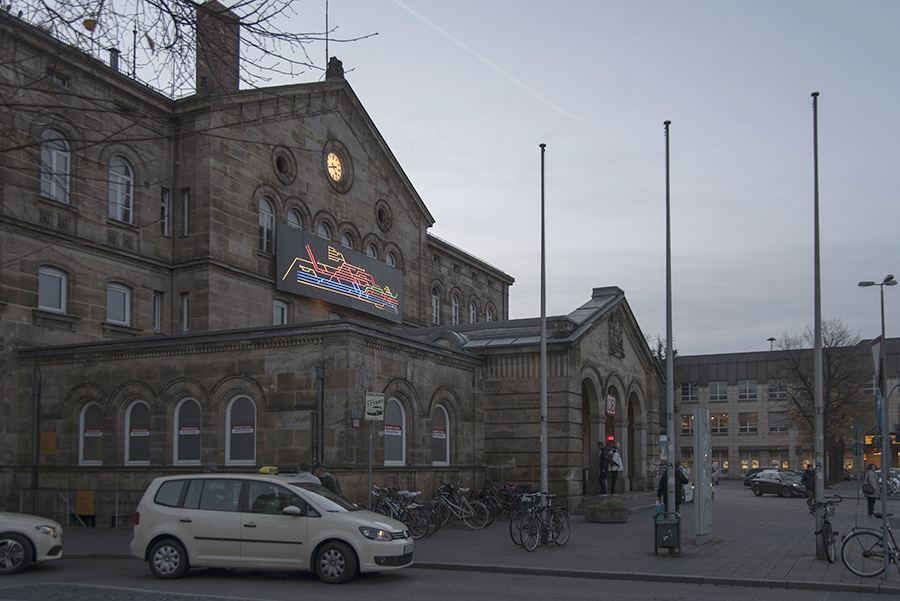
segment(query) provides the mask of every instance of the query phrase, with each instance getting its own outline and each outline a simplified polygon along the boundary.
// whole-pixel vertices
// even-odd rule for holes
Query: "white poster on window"
[[[200,426],[180,426],[179,429],[179,435],[200,435]]]
[[[398,425],[385,424],[384,429],[384,434],[388,436],[402,436],[402,427]]]
[[[252,434],[254,431],[254,427],[251,423],[250,425],[236,425],[232,426],[232,431],[231,429],[232,434]]]
[[[438,429],[436,428],[432,431],[433,435],[433,439],[446,439],[446,430],[444,429]]]
[[[84,429],[84,437],[102,437],[103,433],[103,429]]]
[[[133,428],[130,432],[130,436],[135,437],[142,437],[149,436],[150,434],[149,428]]]

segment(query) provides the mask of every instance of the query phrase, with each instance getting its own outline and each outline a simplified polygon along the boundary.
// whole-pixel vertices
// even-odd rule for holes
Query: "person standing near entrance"
[[[616,497],[620,496],[616,492],[616,486],[619,475],[624,469],[624,464],[621,456],[619,452],[620,443],[617,441],[612,442],[612,452],[609,458],[611,478],[610,492],[612,497]]]
[[[881,495],[881,487],[875,465],[871,463],[867,467],[863,487],[863,492],[867,501],[867,516],[875,516],[874,512],[876,501]]]
[[[610,455],[610,450],[603,441],[599,441],[597,444],[599,452],[599,478],[601,490],[600,492],[601,496],[607,496],[607,479],[610,467],[609,459]]]

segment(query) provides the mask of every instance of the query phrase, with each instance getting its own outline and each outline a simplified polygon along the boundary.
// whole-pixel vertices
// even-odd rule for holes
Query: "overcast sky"
[[[822,318],[838,318],[865,339],[880,333],[879,289],[859,289],[857,282],[900,273],[900,126],[900,1],[715,1],[329,0],[329,22],[339,38],[378,33],[366,41],[329,45],[330,54],[342,59],[346,77],[436,220],[431,232],[512,275],[510,318],[540,316],[540,147],[546,143],[547,315],[567,314],[589,299],[593,287],[620,286],[645,335],[665,334],[665,119],[670,121],[674,340],[681,355],[768,350],[768,338],[800,333],[814,322],[813,129],[812,91],[820,91],[818,111]],[[324,2],[296,1],[298,30],[324,29]],[[900,336],[900,287],[884,290],[887,336]],[[325,46],[308,50],[325,64]]]

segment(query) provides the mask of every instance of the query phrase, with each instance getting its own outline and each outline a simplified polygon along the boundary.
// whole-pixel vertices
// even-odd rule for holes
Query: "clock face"
[[[343,166],[340,157],[335,152],[330,152],[326,158],[326,165],[329,176],[336,182],[341,181],[343,174]]]

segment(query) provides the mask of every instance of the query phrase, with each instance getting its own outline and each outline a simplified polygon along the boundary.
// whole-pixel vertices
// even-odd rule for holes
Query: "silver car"
[[[50,519],[27,514],[0,512],[0,575],[14,574],[23,571],[32,563],[38,563],[62,558],[63,553],[63,530],[60,524]]]
[[[358,573],[398,569],[411,565],[414,545],[406,525],[377,513],[363,510],[318,484],[298,481],[292,477],[258,474],[197,474],[156,478],[146,490],[134,516],[134,533],[130,548],[132,556],[149,562],[151,572],[159,578],[179,578],[190,567],[243,568],[271,570],[312,570],[326,583],[345,583]]]

